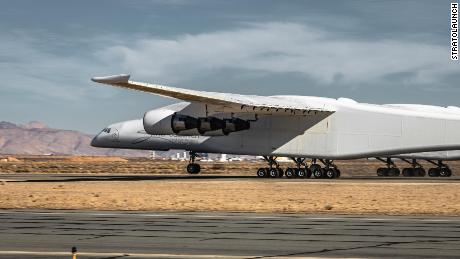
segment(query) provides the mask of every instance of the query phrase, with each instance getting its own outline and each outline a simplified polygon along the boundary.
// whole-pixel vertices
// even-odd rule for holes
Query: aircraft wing
[[[130,81],[130,75],[123,74],[103,77],[93,77],[91,80],[95,82],[116,86],[169,97],[191,102],[199,102],[224,108],[228,112],[248,112],[260,114],[293,115],[306,115],[312,112],[314,113],[323,112],[331,113],[335,111],[334,107],[330,107],[324,103],[313,101],[308,101],[308,103],[301,103],[291,102],[285,99],[267,96],[247,95],[201,91],[173,87],[161,85]]]

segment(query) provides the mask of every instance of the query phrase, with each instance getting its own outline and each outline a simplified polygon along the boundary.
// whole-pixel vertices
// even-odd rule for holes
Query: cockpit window
[[[111,129],[112,128],[105,128],[101,131],[103,132],[110,133]]]

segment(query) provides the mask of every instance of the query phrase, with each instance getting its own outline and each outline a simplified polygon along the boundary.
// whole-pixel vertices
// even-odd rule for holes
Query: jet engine
[[[198,122],[198,132],[202,135],[209,131],[212,131],[219,130],[223,129],[224,124],[223,120],[213,117],[206,117],[202,118],[199,118]]]
[[[229,119],[225,119],[223,120],[224,124],[222,130],[225,135],[228,135],[229,133],[244,130],[248,130],[250,127],[250,122],[248,121],[237,118],[233,118]]]
[[[227,135],[232,132],[250,129],[250,122],[248,121],[237,118],[226,119],[222,119],[210,116],[208,117],[201,117],[197,118],[187,115],[181,114],[171,109],[160,108],[146,112],[143,118],[143,126],[146,133],[153,135],[171,135],[173,134],[187,136],[194,136],[198,135],[211,136],[218,136]]]

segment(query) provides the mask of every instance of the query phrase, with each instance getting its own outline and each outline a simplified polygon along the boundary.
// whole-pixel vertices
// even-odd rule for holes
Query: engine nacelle
[[[223,129],[224,124],[223,120],[213,117],[206,117],[202,118],[199,118],[198,121],[198,132],[202,135],[206,133],[206,132],[219,130]]]
[[[172,110],[160,108],[146,112],[143,118],[143,123],[144,129],[148,134],[155,135],[169,135],[174,133],[171,126],[171,120],[173,116],[176,112]]]
[[[146,133],[153,135],[171,135],[173,134],[187,136],[194,136],[198,135],[209,136],[220,136],[243,130],[246,130],[250,128],[250,122],[239,118],[221,119],[214,117],[204,117],[196,118],[191,116],[178,113],[176,109],[161,108],[146,112],[143,118],[143,125]]]
[[[233,118],[229,119],[224,119],[223,121],[224,123],[223,128],[222,130],[225,135],[227,135],[232,132],[243,131],[241,130],[246,130],[250,129],[250,122],[248,121],[237,118]]]
[[[157,135],[164,135],[177,134],[183,131],[196,128],[198,127],[198,119],[194,118],[190,116],[178,114],[176,111],[165,109],[159,108],[161,109],[152,110],[146,113],[145,114],[143,120],[144,129],[148,134]]]

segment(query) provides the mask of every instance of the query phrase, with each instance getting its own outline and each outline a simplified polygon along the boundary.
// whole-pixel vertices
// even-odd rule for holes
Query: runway
[[[210,174],[201,174],[197,175],[179,174],[175,175],[167,174],[84,174],[62,173],[58,174],[24,173],[0,173],[0,181],[23,182],[63,182],[108,181],[151,181],[172,180],[203,181],[201,180],[212,181],[232,181],[236,180],[259,181],[279,181],[286,182],[290,181],[295,182],[303,181],[322,182],[344,182],[348,181],[365,182],[380,182],[384,181],[393,182],[433,182],[437,183],[444,182],[460,182],[460,176],[444,177],[389,177],[367,176],[354,176],[342,177],[338,179],[333,179],[297,178],[260,178],[256,176],[240,175]]]
[[[0,210],[0,258],[70,258],[70,248],[75,245],[79,252],[79,258],[370,258],[457,258],[460,253],[460,218],[452,217],[391,217],[379,216],[371,217],[283,214],[229,213],[122,212],[118,211],[72,211],[50,210]]]

